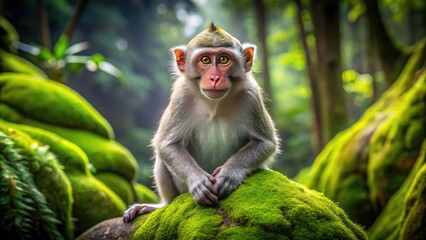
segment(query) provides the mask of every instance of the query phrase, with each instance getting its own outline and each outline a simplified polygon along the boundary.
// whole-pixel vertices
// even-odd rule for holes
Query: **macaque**
[[[152,145],[155,156],[154,177],[161,204],[135,204],[124,213],[123,220],[127,223],[139,215],[151,212],[172,202],[174,198],[183,193],[188,192],[192,195],[196,203],[203,206],[215,206],[218,201],[231,193],[254,171],[268,168],[278,150],[279,141],[273,122],[264,105],[261,90],[251,73],[255,54],[255,45],[242,43],[212,22],[207,29],[197,35],[185,46],[173,48],[176,79],[173,86],[169,103],[160,121],[159,127],[152,141]]]

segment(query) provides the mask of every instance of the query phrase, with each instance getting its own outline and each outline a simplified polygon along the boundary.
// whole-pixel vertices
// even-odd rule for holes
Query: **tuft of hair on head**
[[[209,32],[214,32],[219,30],[221,28],[215,24],[216,23],[211,22],[207,30]]]

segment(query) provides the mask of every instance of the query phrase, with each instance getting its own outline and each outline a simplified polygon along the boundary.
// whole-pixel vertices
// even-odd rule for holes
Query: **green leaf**
[[[67,49],[66,48],[65,54],[68,55],[72,55],[83,51],[89,48],[90,44],[87,42],[82,42],[75,44],[71,46]]]
[[[64,35],[61,35],[58,41],[55,45],[53,50],[54,56],[57,59],[61,59],[65,57],[65,55],[66,51],[69,46],[69,44],[68,37]]]
[[[40,46],[39,45],[40,52],[38,56],[40,60],[48,62],[50,62],[55,58],[52,54],[52,52],[48,49],[44,47]]]
[[[127,83],[127,82],[122,73],[122,72],[109,62],[104,61],[99,64],[99,69],[106,73],[111,75],[118,79],[121,85],[126,85]]]

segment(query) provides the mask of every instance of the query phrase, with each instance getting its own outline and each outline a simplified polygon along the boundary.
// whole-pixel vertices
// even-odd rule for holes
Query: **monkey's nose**
[[[218,75],[211,75],[210,78],[211,81],[215,84],[219,82],[220,78],[220,76]]]

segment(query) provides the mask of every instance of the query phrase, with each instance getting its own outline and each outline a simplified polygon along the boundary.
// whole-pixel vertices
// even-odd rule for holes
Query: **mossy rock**
[[[130,182],[135,181],[138,170],[138,163],[132,154],[124,147],[116,141],[103,138],[89,132],[84,131],[74,130],[53,126],[46,126],[46,129],[55,133],[79,146],[87,155],[91,164],[92,164],[97,174],[108,172],[109,173],[113,173],[118,175]]]
[[[370,141],[370,153],[368,165],[368,182],[370,190],[370,196],[375,206],[380,209],[384,207],[390,198],[400,187],[411,170],[419,154],[422,142],[425,138],[426,134],[426,72],[423,72],[416,83],[405,95],[400,97],[401,104],[376,130]]]
[[[263,170],[252,175],[236,190],[229,196],[221,201],[217,207],[205,207],[197,205],[188,193],[179,196],[171,204],[152,213],[139,217],[131,223],[133,227],[129,228],[127,224],[117,221],[110,220],[106,223],[102,223],[94,227],[91,231],[84,233],[84,239],[99,239],[102,235],[107,239],[114,239],[104,233],[106,229],[122,229],[122,231],[135,231],[130,234],[116,232],[114,236],[127,236],[132,235],[131,239],[367,239],[366,235],[362,228],[350,221],[343,211],[321,193],[308,189],[277,172],[267,170]],[[125,237],[121,239],[130,239]]]
[[[105,184],[108,187],[122,199],[126,205],[128,205],[135,202],[136,198],[136,194],[134,189],[131,183],[127,180],[115,174],[111,173],[105,173],[107,172],[103,173],[95,174],[95,177]]]
[[[89,103],[76,92],[64,85],[53,81],[25,74],[9,73],[4,73],[0,75],[0,103],[5,104],[30,120],[32,119],[40,122],[76,129],[82,129],[91,132],[108,139],[113,138],[113,131],[109,124]],[[2,114],[0,109],[0,116]]]
[[[79,147],[72,143],[51,132],[38,128],[27,125],[11,123],[0,119],[0,126],[4,126],[21,130],[39,142],[49,146],[49,150],[54,153],[57,157],[59,162],[64,166],[64,171],[68,174],[81,174],[88,175],[89,171],[88,167],[89,165],[88,159],[86,155]]]
[[[73,216],[75,219],[75,234],[77,236],[94,225],[106,219],[117,217],[122,215],[126,208],[126,206],[122,200],[111,190],[96,178],[92,176],[75,175],[71,174],[68,176],[72,185],[74,202],[73,207]]]
[[[47,75],[40,69],[34,65],[30,62],[18,56],[18,55],[6,52],[0,49],[0,59],[2,60],[0,63],[0,72],[13,72],[27,74],[41,78],[47,78]]]
[[[134,235],[134,239],[220,239],[246,239],[249,235],[251,239],[366,239],[366,235],[362,228],[350,221],[343,211],[331,201],[319,193],[308,189],[290,180],[281,174],[273,171],[262,170],[252,175],[234,192],[228,197],[220,202],[218,208],[208,208],[197,205],[189,194],[184,194],[175,199],[171,205],[156,211],[149,216],[141,227],[137,229]]]
[[[426,226],[426,212],[425,205],[426,201],[425,197],[426,193],[425,189],[426,169],[426,139],[423,144],[421,153],[416,161],[415,165],[401,187],[391,198],[386,206],[372,226],[368,229],[369,239],[375,240],[396,239],[426,239],[426,232],[424,232],[424,226]],[[410,233],[409,235],[405,233]]]
[[[419,154],[422,142],[426,135],[425,93],[426,79],[426,71],[424,71],[424,63],[426,59],[426,38],[417,47],[397,81],[377,100],[353,126],[342,132],[332,139],[318,156],[308,172],[304,171],[297,179],[308,187],[319,191],[323,191],[326,196],[335,201],[347,212],[350,217],[365,226],[371,226],[376,218],[381,212],[392,195],[402,184],[410,172],[413,165]]]
[[[14,48],[14,43],[19,40],[19,36],[16,30],[12,24],[2,16],[0,16],[0,49],[4,49],[10,52],[12,52],[16,53],[17,51],[15,47]],[[0,59],[4,60],[1,56]]]
[[[159,201],[158,197],[157,196],[152,190],[142,184],[136,183],[134,184],[134,188],[136,192],[137,198],[137,202],[142,203],[158,203]]]
[[[26,117],[7,105],[0,102],[0,117],[8,121],[38,127],[56,134],[61,137],[73,143],[83,150],[89,159],[90,164],[92,164],[96,173],[111,172],[119,175],[129,181],[134,181],[137,175],[138,165],[132,154],[125,148],[114,140],[107,139],[87,131],[62,127],[50,124],[43,123]]]
[[[417,240],[426,239],[426,173],[426,165],[424,162],[416,175],[413,182],[410,187],[406,196],[402,218],[401,226],[400,239],[410,239]],[[426,158],[426,149],[424,152],[423,159]]]
[[[33,178],[28,182],[34,182],[37,189],[30,192],[39,191],[43,194],[43,199],[38,200],[40,203],[46,201],[50,210],[55,214],[50,217],[56,216],[59,221],[56,227],[64,238],[69,239],[73,239],[73,232],[74,228],[72,218],[72,190],[70,182],[62,170],[62,166],[58,164],[57,160],[53,154],[44,147],[24,133],[12,128],[3,126],[0,122],[0,132],[6,133],[14,142],[19,149],[19,153]],[[31,227],[38,229],[39,233],[33,235],[34,238],[43,237],[38,234],[46,230],[47,226],[39,226],[35,225]],[[39,205],[35,205],[30,206],[40,212],[34,215],[42,214],[46,214],[47,210],[38,209]],[[31,209],[27,209],[24,211],[31,211]],[[4,233],[5,237],[9,233]],[[52,221],[49,217],[48,221]],[[26,191],[30,191],[28,188]]]

